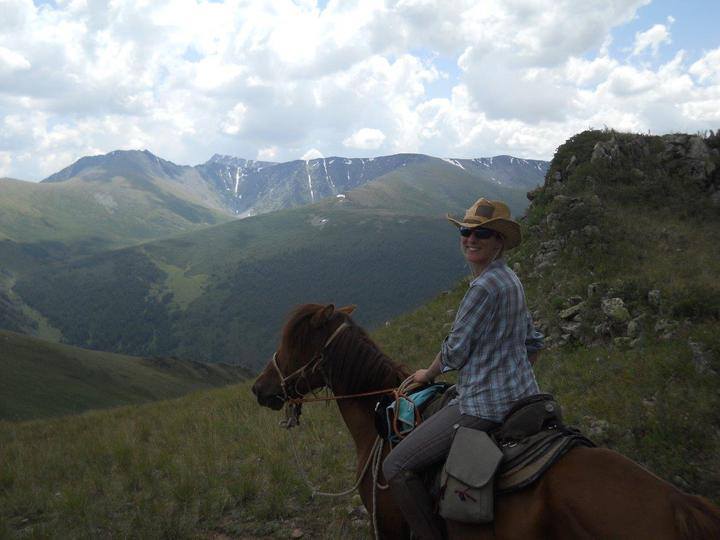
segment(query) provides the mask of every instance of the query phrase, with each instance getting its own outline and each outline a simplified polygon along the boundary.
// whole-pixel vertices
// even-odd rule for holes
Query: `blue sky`
[[[317,2],[310,0],[217,1],[171,0],[108,2],[5,0],[0,28],[0,175],[38,181],[84,156],[124,149],[145,149],[180,164],[199,164],[215,153],[278,161],[323,155],[366,157],[402,152],[420,152],[443,157],[482,157],[501,154],[548,159],[563,140],[588,127],[609,126],[620,130],[659,133],[719,129],[720,125],[720,2],[681,2],[637,0],[452,0],[336,0]]]

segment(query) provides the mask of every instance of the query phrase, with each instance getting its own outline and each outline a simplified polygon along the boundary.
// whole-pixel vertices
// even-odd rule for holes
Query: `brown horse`
[[[536,483],[523,490],[497,497],[495,522],[487,525],[471,525],[447,522],[448,538],[557,539],[720,539],[720,509],[700,497],[686,494],[619,454],[607,449],[582,447],[571,450]],[[261,405],[280,410],[288,399],[300,397],[312,390],[327,386],[336,396],[361,393],[398,386],[407,376],[407,372],[384,354],[365,332],[350,319],[351,307],[335,309],[332,305],[306,304],[294,311],[283,329],[280,348],[256,381],[252,390]],[[377,435],[374,423],[375,396],[337,400],[342,416],[355,442],[359,474],[370,453]],[[377,491],[377,517],[380,537],[392,539],[409,538],[409,531],[388,491]],[[373,483],[370,473],[365,475],[358,489],[368,511],[372,513]]]

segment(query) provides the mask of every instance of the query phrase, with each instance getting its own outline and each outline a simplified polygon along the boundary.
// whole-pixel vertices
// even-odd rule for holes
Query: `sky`
[[[720,129],[720,3],[716,0],[679,1],[621,0],[239,0],[217,1],[171,0],[0,0],[0,175],[36,182],[84,157],[122,149],[146,149],[175,163],[193,165],[207,161],[215,153],[271,162],[326,156],[367,157],[414,151],[441,157],[475,158],[504,154],[550,160],[556,148],[573,134],[592,127],[645,133],[700,132]]]

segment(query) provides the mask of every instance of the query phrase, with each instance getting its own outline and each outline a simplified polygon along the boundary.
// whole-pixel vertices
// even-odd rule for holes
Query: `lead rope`
[[[382,462],[381,457],[384,441],[378,436],[375,441],[368,457],[355,483],[352,487],[341,492],[334,493],[321,491],[311,483],[307,474],[303,467],[295,445],[294,439],[290,437],[292,447],[295,459],[304,481],[311,490],[313,496],[339,497],[348,495],[357,489],[372,463],[373,465],[373,477],[375,481],[378,478],[375,470],[375,462]],[[387,486],[381,485],[379,489],[387,489]]]
[[[311,483],[299,457],[294,439],[288,432],[295,460],[304,482],[312,492],[312,496],[339,497],[348,495],[356,490],[359,486],[371,465],[373,485],[372,494],[372,523],[375,540],[380,539],[377,518],[377,490],[388,490],[389,484],[379,484],[379,475],[382,462],[382,453],[384,446],[384,440],[378,435],[375,440],[370,452],[354,485],[346,490],[335,493],[321,491]],[[280,423],[285,427],[289,428],[299,425],[298,419],[299,415],[298,402],[286,407],[286,420]],[[396,399],[405,394],[412,384],[412,375],[401,383],[396,392]]]

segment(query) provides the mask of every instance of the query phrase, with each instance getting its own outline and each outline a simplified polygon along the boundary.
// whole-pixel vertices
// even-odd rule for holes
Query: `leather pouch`
[[[494,519],[494,476],[503,454],[490,437],[483,431],[460,426],[456,431],[449,455],[441,473],[441,486],[439,504],[439,513],[444,519],[469,523],[488,523]]]

